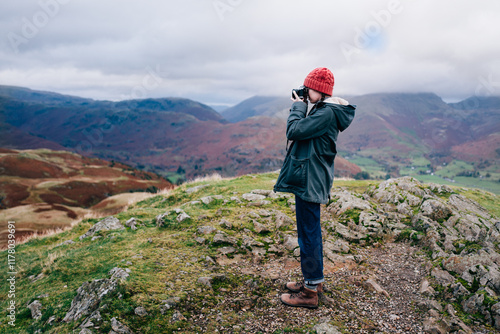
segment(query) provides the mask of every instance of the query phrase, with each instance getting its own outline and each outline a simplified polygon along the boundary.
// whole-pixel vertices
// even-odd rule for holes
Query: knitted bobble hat
[[[324,67],[319,67],[310,72],[307,76],[304,81],[304,86],[330,96],[332,95],[334,83],[334,77],[332,72],[328,69]]]

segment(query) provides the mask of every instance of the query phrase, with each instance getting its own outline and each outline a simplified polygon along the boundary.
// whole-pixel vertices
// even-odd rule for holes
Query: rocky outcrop
[[[190,219],[192,218],[183,210],[181,209],[176,209],[164,213],[159,215],[155,217],[157,227],[163,227],[177,223],[181,223]]]
[[[62,321],[68,322],[77,320],[86,315],[90,314],[98,308],[103,297],[113,292],[117,288],[117,283],[110,279],[98,279],[91,282],[86,282],[78,288],[77,295],[72,301],[70,309],[66,314]]]
[[[116,217],[110,216],[98,222],[83,235],[79,237],[80,241],[87,237],[92,236],[98,231],[119,230],[125,229],[125,228]]]
[[[334,219],[327,223],[334,232],[344,240],[362,244],[375,242],[382,238],[394,237],[401,240],[408,239],[429,249],[431,257],[437,266],[429,273],[435,283],[444,287],[457,299],[462,301],[463,312],[481,315],[487,323],[500,329],[497,304],[485,303],[484,298],[495,301],[500,293],[500,257],[498,245],[500,241],[500,222],[477,203],[456,192],[449,187],[435,184],[424,184],[411,177],[390,179],[370,188],[364,194],[354,194],[345,190],[332,191],[332,201],[327,209]],[[432,287],[424,287],[427,293],[432,292]],[[475,292],[482,287],[482,293]]]
[[[322,208],[323,254],[331,285],[335,276],[340,290],[326,287],[321,306],[337,310],[346,316],[344,320],[324,318],[313,328],[319,333],[339,333],[338,327],[347,327],[354,321],[366,331],[386,331],[393,325],[403,332],[452,333],[467,333],[472,332],[462,321],[467,314],[472,315],[472,326],[480,321],[500,329],[500,255],[498,251],[500,240],[500,223],[478,204],[449,187],[422,183],[410,177],[386,180],[363,191],[334,188],[331,194],[331,202]],[[64,318],[64,322],[78,322],[81,333],[91,333],[106,326],[111,333],[128,333],[139,330],[135,323],[139,319],[146,321],[158,311],[172,327],[179,328],[195,324],[203,331],[201,324],[211,321],[222,323],[224,319],[215,312],[201,313],[199,308],[225,304],[235,312],[257,306],[276,315],[281,312],[273,295],[254,295],[253,289],[265,289],[271,284],[281,285],[290,273],[299,271],[300,248],[295,224],[293,196],[262,189],[207,196],[207,186],[190,188],[174,201],[175,208],[168,206],[163,196],[157,196],[154,213],[147,217],[142,212],[124,224],[131,229],[121,232],[123,236],[140,227],[137,232],[130,233],[141,247],[130,253],[132,262],[122,259],[123,264],[140,271],[135,262],[150,263],[151,268],[167,272],[170,268],[167,261],[175,261],[175,274],[160,283],[167,287],[165,300],[158,299],[156,305],[138,297],[127,313],[110,313],[106,306],[110,298],[123,298],[117,291],[118,286],[132,274],[130,269],[116,267],[110,270],[107,277],[82,284]],[[93,226],[81,239],[90,236],[101,230],[124,229],[117,218],[108,217]],[[43,318],[41,300],[47,310],[46,301],[38,297],[28,306],[35,322]],[[233,324],[223,330],[237,332],[242,328]],[[260,323],[251,329],[262,330]],[[78,242],[70,248],[83,246]],[[212,321],[204,318],[210,313]],[[285,309],[287,315],[294,311]]]
[[[90,282],[85,282],[77,290],[77,295],[71,303],[70,309],[66,314],[63,321],[68,322],[79,320],[83,316],[90,315],[82,324],[81,328],[85,327],[85,328],[93,326],[94,321],[100,321],[101,317],[98,309],[103,298],[112,294],[118,286],[119,282],[126,280],[129,276],[130,270],[117,267],[115,267],[107,273],[112,278],[97,279]]]

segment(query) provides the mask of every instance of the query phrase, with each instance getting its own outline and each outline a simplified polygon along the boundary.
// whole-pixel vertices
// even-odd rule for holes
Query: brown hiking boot
[[[283,294],[280,298],[282,302],[286,305],[296,307],[303,307],[313,309],[318,308],[318,295],[317,291],[314,291],[304,287],[300,292],[288,294]]]
[[[285,289],[295,293],[300,292],[305,286],[305,285],[303,281],[299,282],[289,282],[284,285]],[[323,283],[319,283],[317,287],[317,291],[318,293],[322,293],[323,291]]]

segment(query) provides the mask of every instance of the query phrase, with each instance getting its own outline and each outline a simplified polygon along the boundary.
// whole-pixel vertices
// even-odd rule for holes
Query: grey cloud
[[[495,18],[500,14],[500,5],[491,1],[416,1],[380,0],[349,3],[313,0],[306,3],[302,1],[226,0],[152,1],[43,0],[39,2],[0,3],[0,28],[5,37],[0,41],[0,83],[25,86],[103,99],[120,99],[131,94],[142,82],[152,68],[159,70],[161,78],[156,85],[145,90],[147,96],[182,96],[210,103],[234,103],[256,94],[276,95],[287,94],[290,88],[300,84],[306,74],[314,67],[326,66],[332,69],[336,78],[336,92],[344,94],[360,94],[383,91],[433,91],[446,98],[466,97],[474,94],[480,77],[492,76],[495,81],[500,76],[497,56],[500,51],[497,41],[500,28]],[[22,35],[22,25],[44,10],[40,2],[53,9],[50,20],[14,52],[8,37],[9,31]]]

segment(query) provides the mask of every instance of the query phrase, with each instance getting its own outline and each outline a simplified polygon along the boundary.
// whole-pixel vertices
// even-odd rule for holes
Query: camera
[[[292,92],[292,98],[296,98],[295,97],[293,93],[293,92],[297,92],[296,93],[298,97],[303,99],[306,100],[308,96],[308,88],[304,86],[302,86],[297,89],[293,89]]]

